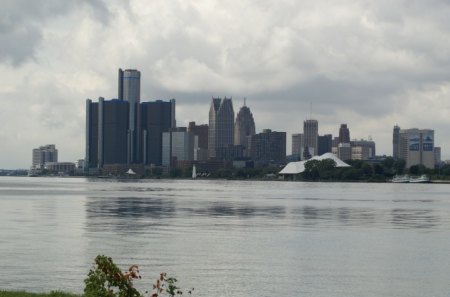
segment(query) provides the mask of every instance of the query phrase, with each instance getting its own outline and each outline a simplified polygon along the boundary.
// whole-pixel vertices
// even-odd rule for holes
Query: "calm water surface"
[[[314,183],[286,182],[184,181],[161,180],[127,181],[56,178],[4,178],[0,179],[0,289],[17,289],[37,292],[55,290],[82,292],[84,279],[97,254],[110,255],[124,271],[130,264],[139,264],[143,279],[135,284],[142,291],[148,290],[159,272],[165,271],[179,279],[182,287],[195,287],[196,296],[409,296],[450,296],[450,185]]]

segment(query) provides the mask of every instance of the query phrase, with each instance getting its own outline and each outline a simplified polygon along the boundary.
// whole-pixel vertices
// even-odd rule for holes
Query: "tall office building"
[[[303,151],[304,145],[304,143],[303,134],[299,133],[295,133],[297,134],[292,134],[291,153],[296,156],[300,159],[301,159]]]
[[[128,163],[135,163],[139,162],[140,148],[140,114],[139,110],[140,106],[140,71],[132,69],[127,69],[125,70],[119,69],[118,82],[118,99],[129,102],[128,131],[128,136],[127,147],[128,152],[127,159]]]
[[[406,160],[406,169],[414,165],[423,165],[428,168],[434,168],[435,163],[434,148],[434,130],[428,129],[420,129],[415,128],[411,129],[401,129],[399,132],[399,158]]]
[[[332,142],[333,142],[331,134],[326,134],[322,136],[319,136],[318,139],[318,154],[319,156],[332,151]]]
[[[198,138],[192,132],[188,132],[185,128],[175,128],[163,133],[162,140],[162,165],[170,169],[176,167],[176,161],[194,161],[195,142],[195,138]]]
[[[97,103],[87,98],[86,105],[86,168],[100,168],[107,164],[127,164],[128,119],[129,115],[129,102],[116,99],[107,101],[100,97]]]
[[[317,155],[318,155],[318,121],[313,119],[309,119],[309,120],[304,121],[304,127],[303,125],[304,134],[303,132],[304,138],[304,146],[308,148],[312,156]]]
[[[255,134],[255,124],[253,116],[249,108],[245,104],[245,100],[243,105],[237,114],[234,129],[234,145],[241,145],[248,149],[250,144],[250,137]]]
[[[213,98],[211,104],[209,114],[209,125],[208,142],[209,158],[216,158],[216,150],[219,148],[226,147],[229,145],[234,143],[234,112],[231,98],[226,98],[220,99],[222,98]]]
[[[162,143],[163,133],[175,128],[175,107],[176,101],[172,99],[168,102],[160,100],[149,102],[143,102],[140,107],[141,117],[141,125],[140,129],[142,132],[142,161],[144,165],[148,165],[152,164],[158,166],[162,166]]]
[[[255,162],[260,163],[266,164],[271,163],[281,164],[285,163],[286,159],[286,132],[280,132],[272,131],[269,129],[264,129],[262,133],[255,134],[251,138],[251,157]]]
[[[399,158],[400,152],[399,153],[400,133],[400,127],[397,125],[395,125],[393,129],[393,156],[395,159]]]
[[[341,124],[339,131],[339,143],[350,143],[350,132],[348,126],[347,128],[347,124]]]
[[[206,124],[200,125],[196,125],[196,123],[194,122],[189,122],[188,131],[189,132],[193,133],[193,134],[198,137],[195,138],[197,142],[195,146],[194,156],[194,160],[203,161],[208,159],[208,125]]]
[[[50,145],[41,146],[32,150],[32,168],[35,169],[43,169],[46,163],[53,162],[58,162],[58,151],[56,148],[54,144],[48,144]]]

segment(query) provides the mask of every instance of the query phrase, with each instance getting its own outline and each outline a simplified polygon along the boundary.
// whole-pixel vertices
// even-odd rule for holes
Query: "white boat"
[[[196,171],[196,167],[197,166],[193,165],[192,172],[192,179],[196,179],[197,175]]]
[[[428,183],[430,182],[430,178],[426,175],[425,174],[418,177],[411,177],[410,179],[410,183]]]
[[[410,177],[407,175],[400,175],[402,176],[396,175],[396,177],[395,175],[391,181],[393,183],[409,183],[410,181]]]

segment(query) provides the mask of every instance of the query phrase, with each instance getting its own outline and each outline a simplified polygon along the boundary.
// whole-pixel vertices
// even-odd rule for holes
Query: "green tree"
[[[405,169],[406,165],[406,161],[403,159],[398,159],[394,161],[393,167],[395,171],[395,174],[400,175],[404,174]]]

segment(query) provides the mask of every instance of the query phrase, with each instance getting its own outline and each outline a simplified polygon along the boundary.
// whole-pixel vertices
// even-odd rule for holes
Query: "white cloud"
[[[291,133],[299,132],[313,102],[313,114],[319,121],[320,132],[336,134],[340,123],[347,123],[356,138],[372,136],[377,143],[377,152],[391,154],[391,128],[397,123],[404,127],[435,128],[437,144],[443,146],[444,158],[450,158],[448,130],[448,92],[450,81],[450,59],[448,55],[450,44],[450,7],[447,1],[352,1],[348,0],[328,1],[263,0],[241,1],[178,0],[132,1],[62,1],[50,0],[35,2],[15,0],[3,2],[0,14],[0,40],[3,46],[0,50],[0,95],[5,102],[0,110],[0,141],[2,153],[0,167],[28,167],[31,161],[31,149],[42,144],[55,143],[65,161],[73,161],[84,156],[84,111],[86,98],[117,97],[117,68],[136,68],[142,71],[142,99],[177,99],[178,123],[186,123],[190,120],[206,123],[211,96],[233,96],[237,113],[243,97],[249,98],[248,103],[253,112],[258,130],[265,128]]]

